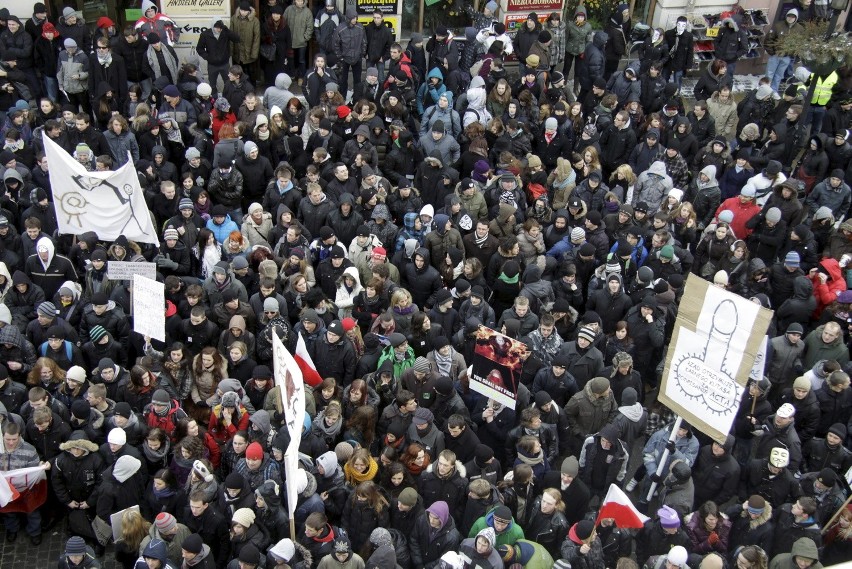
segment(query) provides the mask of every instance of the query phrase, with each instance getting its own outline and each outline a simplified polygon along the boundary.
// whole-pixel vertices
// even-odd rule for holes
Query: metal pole
[[[669,449],[665,448],[657,467],[656,474],[660,477],[662,477],[662,473],[669,456]],[[669,438],[669,441],[673,443],[676,441],[677,433],[679,431],[682,421],[682,417],[677,415]],[[652,481],[646,500],[650,504],[652,498],[657,487],[657,483]]]

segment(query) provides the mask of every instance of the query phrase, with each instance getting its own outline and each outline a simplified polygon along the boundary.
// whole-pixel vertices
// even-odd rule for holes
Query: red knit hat
[[[346,317],[341,321],[344,331],[347,332],[356,327],[356,322],[353,318],[349,317]]]
[[[252,442],[248,447],[245,454],[247,460],[262,460],[264,454],[262,446],[257,442]]]

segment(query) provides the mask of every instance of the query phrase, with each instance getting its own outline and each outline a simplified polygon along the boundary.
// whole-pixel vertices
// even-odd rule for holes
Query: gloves
[[[761,427],[757,429],[750,432],[755,437],[759,437],[763,436],[764,432],[763,428]]]
[[[655,473],[650,476],[651,481],[658,484],[661,482],[662,478],[661,476],[656,473]]]
[[[711,532],[708,537],[708,541],[711,545],[715,545],[719,542],[719,537],[717,533],[715,532]]]
[[[672,454],[674,454],[676,450],[676,449],[674,441],[669,440],[666,445],[666,449]]]

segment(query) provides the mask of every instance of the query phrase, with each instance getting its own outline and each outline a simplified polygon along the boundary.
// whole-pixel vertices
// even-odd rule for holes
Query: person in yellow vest
[[[811,133],[817,133],[821,132],[822,124],[826,111],[826,106],[831,98],[833,88],[839,79],[836,72],[832,72],[831,74],[823,78],[818,78],[815,73],[810,74],[809,83],[816,81],[816,84],[808,114],[804,123],[811,125]]]

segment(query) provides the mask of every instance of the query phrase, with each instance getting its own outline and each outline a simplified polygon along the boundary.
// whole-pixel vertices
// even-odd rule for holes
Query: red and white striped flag
[[[611,484],[607,494],[603,502],[599,512],[595,524],[599,524],[600,520],[609,518],[614,519],[616,526],[620,528],[642,528],[644,524],[649,518],[637,510],[628,496],[615,484]]]
[[[297,343],[295,352],[293,356],[298,366],[301,370],[305,383],[312,387],[319,385],[324,380],[317,371],[316,367],[307,349],[304,339],[301,334],[297,333],[298,335]]]

